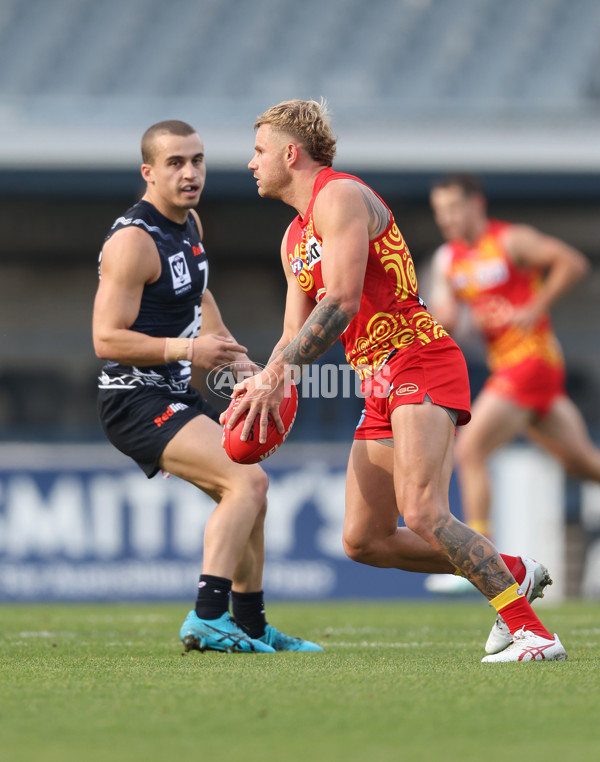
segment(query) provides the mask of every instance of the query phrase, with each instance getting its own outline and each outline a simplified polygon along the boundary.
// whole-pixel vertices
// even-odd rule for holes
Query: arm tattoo
[[[325,352],[339,337],[346,328],[350,321],[348,315],[336,304],[328,301],[327,297],[317,305],[311,313],[296,337],[279,355],[282,361],[287,364],[297,365],[310,364]]]
[[[442,549],[446,553],[449,560],[490,600],[498,595],[512,585],[515,581],[495,548],[490,541],[453,517],[451,520],[439,526],[434,530],[434,534]]]
[[[383,233],[389,224],[390,220],[390,212],[370,188],[359,183],[357,183],[367,209],[369,216],[369,227],[371,228],[373,237],[378,237]]]
[[[279,342],[273,349],[270,357],[267,363],[268,365],[279,356],[283,351],[287,345],[283,342]]]

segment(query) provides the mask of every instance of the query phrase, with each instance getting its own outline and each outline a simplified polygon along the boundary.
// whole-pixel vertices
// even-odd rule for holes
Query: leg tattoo
[[[490,600],[512,585],[515,581],[496,549],[490,541],[453,517],[439,526],[433,531],[442,551],[460,572],[481,591],[486,598]]]

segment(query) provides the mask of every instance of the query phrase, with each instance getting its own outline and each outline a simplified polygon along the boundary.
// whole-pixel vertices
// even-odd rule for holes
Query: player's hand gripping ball
[[[298,406],[298,396],[296,386],[292,383],[286,390],[286,394],[281,402],[279,410],[284,427],[284,432],[280,433],[271,414],[269,414],[268,421],[266,442],[261,444],[259,440],[259,415],[255,419],[246,441],[241,441],[240,436],[249,411],[243,414],[231,430],[227,428],[227,424],[238,404],[243,394],[233,399],[228,407],[224,421],[223,444],[227,454],[234,462],[245,464],[252,464],[260,462],[274,453],[286,439],[291,429],[296,417]]]

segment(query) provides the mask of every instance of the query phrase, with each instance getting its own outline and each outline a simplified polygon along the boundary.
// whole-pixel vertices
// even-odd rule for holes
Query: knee
[[[268,493],[269,480],[265,471],[259,466],[254,466],[248,476],[245,486],[247,493],[251,495],[254,501],[261,505],[266,511],[267,491]]]
[[[342,539],[344,551],[350,560],[360,563],[370,565],[376,565],[373,562],[377,554],[375,544],[371,538],[351,532],[344,532]]]
[[[404,523],[407,528],[426,541],[430,544],[434,543],[435,530],[439,523],[443,518],[445,512],[437,506],[430,506],[424,501],[417,503],[409,503],[404,505],[403,512]]]
[[[427,518],[421,512],[405,507],[403,516],[406,527],[419,536],[423,536],[429,530],[431,525]]]
[[[255,508],[257,515],[261,513],[265,514],[267,505],[267,495],[269,483],[268,476],[260,466],[256,465],[254,466],[243,466],[243,470],[238,473],[238,478],[231,482],[229,486],[230,493],[236,495],[243,500],[246,505],[250,504]]]

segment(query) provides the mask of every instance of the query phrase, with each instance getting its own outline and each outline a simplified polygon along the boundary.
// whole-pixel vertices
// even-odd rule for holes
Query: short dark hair
[[[164,134],[168,134],[185,137],[196,133],[196,129],[187,123],[179,120],[164,120],[149,127],[142,136],[141,145],[141,150],[143,163],[147,164],[151,164],[154,158],[155,139],[160,135]]]
[[[438,178],[431,184],[431,191],[439,188],[460,187],[466,196],[483,195],[483,186],[479,177],[473,174],[465,173],[451,173]]]

